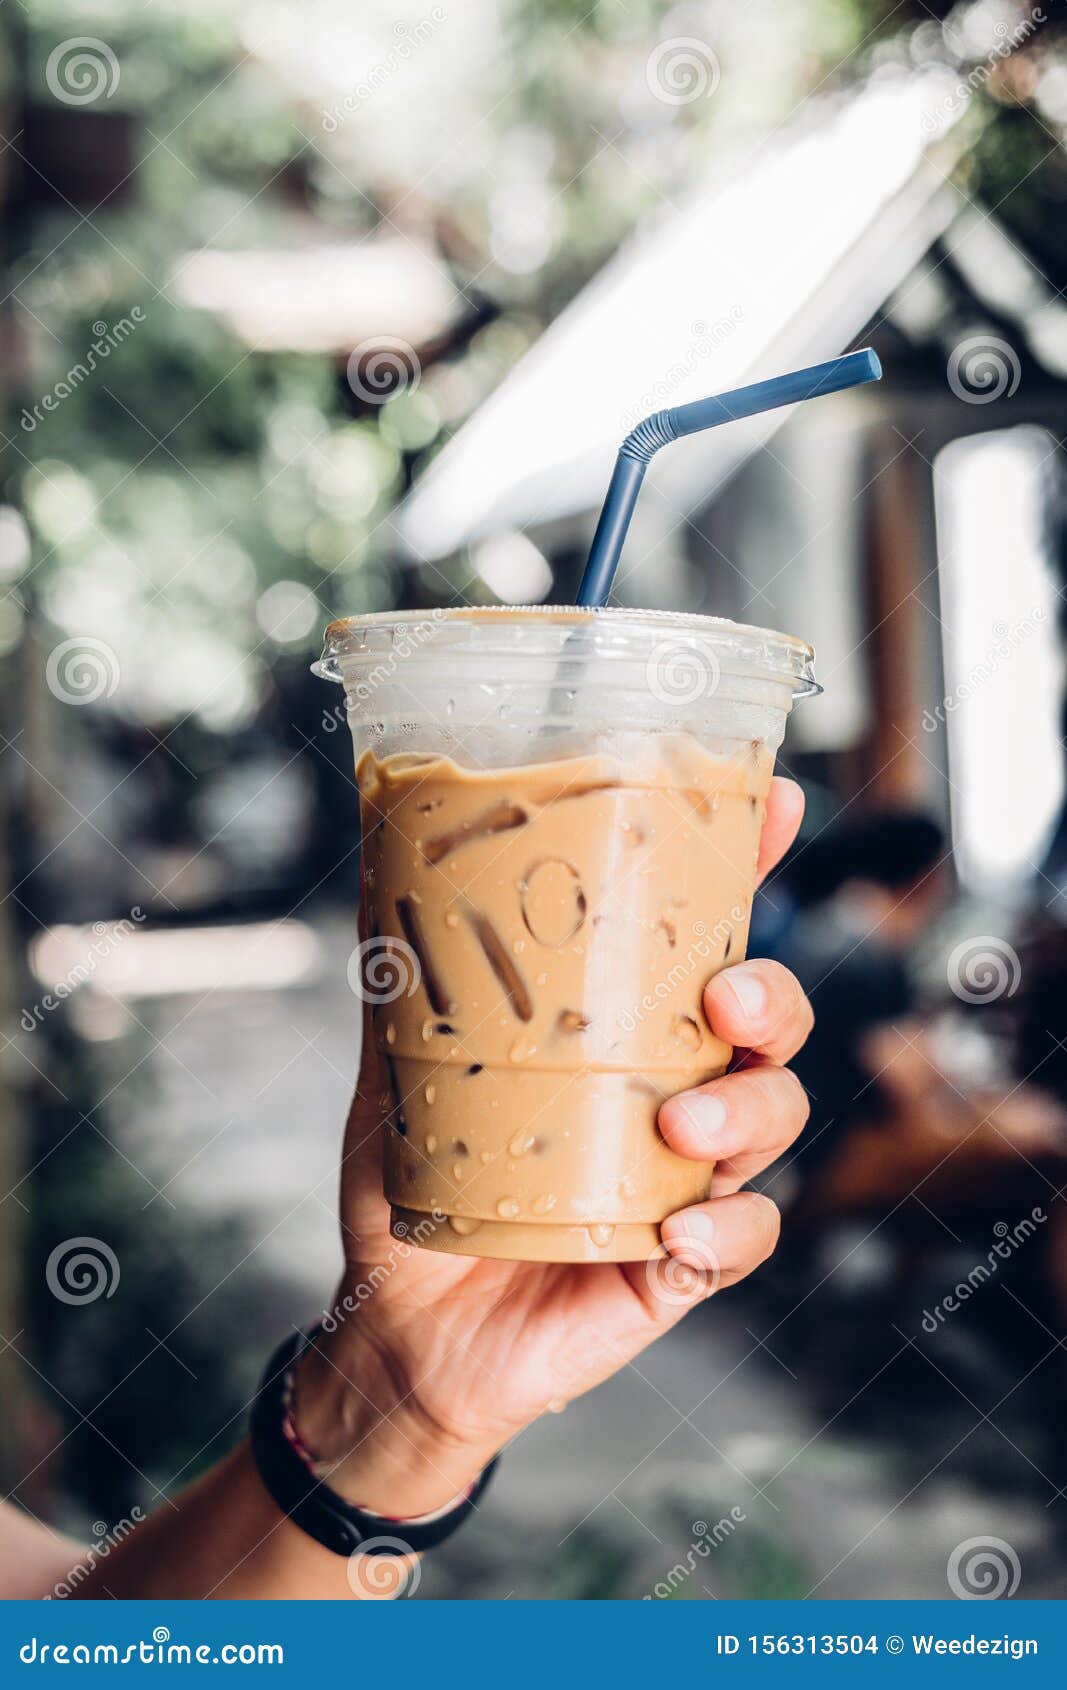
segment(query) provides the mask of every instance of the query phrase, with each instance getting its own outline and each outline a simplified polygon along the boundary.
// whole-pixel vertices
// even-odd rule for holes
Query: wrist
[[[295,1431],[317,1474],[346,1502],[388,1518],[413,1519],[446,1507],[468,1492],[498,1450],[449,1434],[421,1413],[411,1391],[401,1388],[375,1349],[352,1330],[320,1335],[303,1355],[295,1372],[291,1411]]]

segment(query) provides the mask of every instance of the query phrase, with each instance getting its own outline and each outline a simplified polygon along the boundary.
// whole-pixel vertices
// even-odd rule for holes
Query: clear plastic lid
[[[707,654],[721,673],[788,682],[793,700],[820,692],[814,677],[814,648],[799,638],[721,618],[667,611],[561,606],[496,606],[378,612],[334,621],[326,630],[323,652],[312,671],[324,679],[342,681],[342,661],[364,658],[388,651],[396,641],[410,642],[422,628],[447,629],[449,656],[471,653],[483,658],[491,653],[503,662],[535,649],[540,654],[562,648],[562,642],[581,634],[583,645],[600,655],[633,654],[634,648],[668,641]]]

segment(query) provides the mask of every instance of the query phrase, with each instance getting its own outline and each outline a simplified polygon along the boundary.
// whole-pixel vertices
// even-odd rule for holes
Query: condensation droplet
[[[462,1164],[457,1162],[453,1164],[452,1172],[454,1180],[458,1183],[463,1179],[463,1168]]]
[[[514,1198],[501,1198],[496,1205],[498,1215],[505,1219],[513,1219],[520,1214],[520,1206]]]
[[[543,971],[536,976],[536,984],[542,987],[548,984],[549,979],[549,975],[547,971]]]
[[[385,1035],[387,1044],[392,1047],[395,1044],[397,1036],[396,1026],[392,1023],[388,1023],[386,1029]]]
[[[449,1224],[451,1228],[457,1235],[465,1237],[475,1232],[482,1224],[480,1219],[462,1216],[449,1216]]]
[[[438,1141],[435,1134],[429,1134],[426,1139],[425,1146],[427,1154],[432,1156],[436,1152],[438,1145]]]
[[[432,1083],[426,1085],[424,1089],[424,1095],[427,1105],[433,1105],[436,1098],[436,1087]]]
[[[421,1036],[424,1042],[428,1042],[432,1038],[435,1024],[431,1019],[425,1019],[422,1024],[421,1029]]]
[[[486,1150],[480,1151],[480,1159],[483,1164],[489,1164],[492,1160],[492,1153]]]
[[[537,1049],[537,1045],[521,1033],[512,1043],[508,1051],[508,1060],[514,1063],[520,1064],[530,1059]]]
[[[554,1414],[560,1414],[565,1411],[568,1405],[566,1399],[562,1397],[556,1397],[547,1402],[546,1407],[546,1412]]]
[[[520,1132],[513,1137],[508,1146],[508,1151],[510,1155],[517,1158],[523,1155],[534,1146],[535,1140],[534,1135],[524,1132]]]
[[[555,1208],[557,1200],[554,1194],[542,1194],[535,1199],[532,1205],[532,1211],[535,1215],[540,1216],[548,1214]]]
[[[603,1223],[598,1223],[590,1226],[587,1230],[592,1243],[599,1248],[607,1247],[613,1240],[615,1233],[614,1225]]]
[[[454,909],[448,908],[444,914],[444,925],[450,929],[456,929],[459,925],[459,915]]]

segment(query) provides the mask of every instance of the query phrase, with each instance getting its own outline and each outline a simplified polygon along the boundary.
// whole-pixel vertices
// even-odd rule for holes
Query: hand
[[[419,1249],[392,1239],[381,1173],[380,1098],[388,1089],[366,1018],[360,1078],[347,1125],[342,1174],[341,1220],[346,1262],[333,1325],[300,1365],[294,1415],[303,1440],[328,1471],[331,1485],[357,1504],[396,1516],[430,1512],[458,1495],[509,1439],[547,1410],[559,1408],[617,1371],[712,1291],[739,1281],[770,1255],[778,1239],[779,1215],[771,1200],[741,1188],[789,1147],[807,1119],[807,1094],[784,1064],[802,1044],[812,1025],[812,1012],[796,980],[777,963],[756,960],[722,970],[705,988],[704,1007],[713,1031],[736,1048],[731,1073],[665,1102],[659,1113],[659,1130],[680,1155],[716,1164],[709,1200],[670,1216],[660,1230],[668,1259],[650,1272],[647,1264],[531,1264],[469,1258]],[[769,793],[758,865],[761,878],[779,861],[799,828],[804,798],[795,783],[776,777]]]

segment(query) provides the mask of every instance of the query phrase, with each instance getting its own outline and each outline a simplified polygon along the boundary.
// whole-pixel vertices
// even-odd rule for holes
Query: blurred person
[[[811,1101],[811,1123],[795,1159],[802,1187],[790,1211],[791,1233],[798,1241],[821,1230],[833,1215],[859,1211],[893,1217],[921,1243],[928,1233],[936,1246],[944,1241],[934,1214],[946,1212],[984,1224],[989,1208],[1013,1199],[1026,1207],[1048,1190],[1048,1169],[1067,1150],[1067,1115],[1051,1094],[1028,1080],[977,1081],[950,1058],[936,1013],[940,1006],[924,1000],[913,969],[913,951],[945,907],[949,891],[944,837],[938,823],[920,811],[900,810],[831,828],[799,851],[783,872],[798,910],[774,953],[797,976],[816,1012],[814,1033],[792,1063]],[[919,1251],[911,1251],[906,1267],[918,1270]]]
[[[106,1558],[57,1535],[10,1505],[0,1505],[0,1596],[13,1597],[150,1598],[329,1598],[396,1594],[414,1552],[440,1542],[473,1510],[500,1450],[529,1424],[611,1376],[718,1287],[737,1283],[773,1251],[780,1226],[775,1204],[745,1186],[794,1142],[806,1119],[805,1093],[785,1065],[811,1030],[812,1012],[797,981],[774,960],[752,960],[723,969],[704,989],[708,1023],[737,1053],[730,1073],[663,1103],[658,1116],[661,1134],[678,1154],[715,1164],[708,1200],[670,1216],[662,1225],[662,1244],[672,1264],[668,1296],[648,1263],[561,1265],[475,1259],[397,1246],[381,1186],[382,1073],[365,1006],[362,1062],[342,1155],[340,1216],[345,1265],[333,1312],[308,1335],[295,1334],[271,1357],[253,1409],[251,1435],[224,1461],[109,1547]],[[796,834],[804,802],[798,787],[780,777],[772,783],[760,847],[760,875],[776,865]]]
[[[844,1135],[858,1122],[885,1119],[886,1094],[878,1076],[877,1035],[881,1028],[900,1028],[917,1014],[917,991],[908,955],[945,903],[944,839],[940,827],[922,812],[899,811],[832,826],[803,846],[785,866],[780,879],[794,905],[792,919],[777,939],[773,954],[798,977],[816,1010],[816,1028],[791,1065],[809,1094],[813,1114],[798,1161],[803,1176],[810,1177],[831,1160]]]

